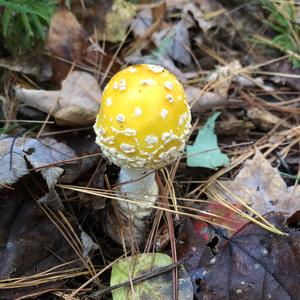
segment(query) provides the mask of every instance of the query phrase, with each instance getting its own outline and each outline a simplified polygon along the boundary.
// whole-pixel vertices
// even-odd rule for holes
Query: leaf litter
[[[122,296],[142,285],[148,285],[150,294],[159,287],[164,289],[164,299],[171,299],[180,289],[182,264],[190,276],[193,284],[187,283],[185,296],[194,294],[198,299],[298,299],[299,213],[298,195],[299,131],[298,69],[294,65],[298,54],[285,51],[281,54],[253,41],[265,28],[273,17],[259,4],[238,5],[238,1],[192,1],[180,0],[155,3],[116,0],[92,2],[72,1],[70,11],[61,3],[52,19],[47,41],[52,73],[38,60],[27,59],[24,65],[0,47],[0,62],[4,70],[1,79],[0,98],[6,109],[0,111],[4,121],[0,131],[6,133],[0,141],[1,214],[1,259],[5,259],[0,268],[1,299],[42,295],[46,297],[85,298],[104,292]],[[194,130],[190,138],[196,142],[187,148],[187,162],[183,159],[169,167],[170,179],[163,181],[161,172],[156,175],[164,192],[156,206],[155,217],[149,238],[144,249],[131,245],[129,260],[146,256],[152,260],[161,251],[163,265],[174,263],[176,267],[159,276],[152,270],[145,270],[146,262],[138,264],[150,277],[139,283],[130,282],[127,260],[121,260],[125,284],[119,289],[110,289],[111,267],[116,270],[119,260],[128,250],[112,241],[105,230],[109,211],[115,213],[114,202],[118,168],[105,163],[95,145],[91,125],[99,108],[102,92],[108,79],[126,64],[145,63],[162,64],[177,76],[186,88],[188,100],[192,108]],[[30,120],[23,120],[25,108],[22,103],[19,108],[15,98],[35,109],[46,112],[47,118],[37,132],[30,127]],[[112,225],[117,235],[123,230],[117,213]],[[266,39],[276,41],[276,30],[264,30]],[[197,152],[204,153],[213,147],[215,155],[209,158]],[[191,150],[197,159],[189,168]],[[210,126],[206,133],[208,140],[203,137],[207,119]],[[222,113],[216,123],[217,114],[211,114],[222,109]],[[58,94],[60,98],[58,105],[52,101]],[[163,247],[157,246],[164,237]],[[296,21],[289,28],[295,28]]]
[[[262,154],[259,150],[252,159],[246,161],[243,167],[232,181],[225,181],[221,180],[210,188],[214,189],[217,188],[227,202],[238,204],[240,202],[236,199],[240,199],[255,211],[262,215],[272,211],[277,212],[286,212],[291,214],[300,209],[299,194],[300,189],[298,184],[288,187],[286,184],[277,168],[274,168]]]
[[[2,136],[0,140],[0,150],[1,148],[0,159],[1,168],[0,177],[0,181],[1,185],[13,184],[25,175],[29,173],[30,167],[28,167],[27,162],[29,162],[32,167],[39,170],[46,181],[49,189],[53,189],[59,178],[65,170],[60,167],[56,166],[56,164],[76,157],[76,156],[73,150],[64,144],[60,143],[53,139],[49,138],[39,140],[30,138],[15,138],[7,136]]]
[[[255,299],[259,300],[268,299],[297,299],[300,297],[299,280],[299,267],[300,245],[299,232],[287,227],[286,225],[287,215],[279,212],[268,213],[265,217],[288,235],[284,237],[277,236],[253,224],[248,224],[244,227],[232,237],[228,241],[224,247],[212,262],[211,266],[207,268],[206,273],[202,281],[203,298],[199,296],[199,299],[233,299]]]

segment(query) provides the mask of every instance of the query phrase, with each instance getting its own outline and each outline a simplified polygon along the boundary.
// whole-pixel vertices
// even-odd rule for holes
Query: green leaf
[[[170,265],[173,263],[172,258],[165,254],[159,253],[147,253],[139,255],[125,258],[120,260],[115,264],[113,266],[111,275],[110,286],[113,287],[114,285],[129,281],[140,275],[153,272],[159,269]],[[173,288],[172,272],[167,272],[135,284],[133,285],[134,293],[132,293],[131,286],[118,288],[112,291],[113,300],[149,299],[153,300],[168,299],[173,299],[172,286]],[[188,273],[180,265],[179,270],[179,283],[178,298],[182,300],[193,299],[193,287]]]
[[[204,167],[208,168],[213,169],[223,166],[229,165],[229,159],[227,155],[221,152],[218,146],[217,142],[217,138],[214,130],[215,128],[215,122],[221,112],[216,112],[209,118],[204,126],[200,129],[198,133],[195,141],[192,146],[187,146],[187,166],[192,167]]]
[[[9,24],[11,20],[13,14],[13,10],[9,8],[5,8],[2,18],[2,28],[3,36],[5,37],[7,36]]]
[[[42,11],[37,11],[29,7],[24,6],[26,5],[21,5],[17,3],[14,3],[10,1],[0,0],[0,5],[13,10],[21,14],[26,14],[26,13],[30,14],[34,14],[37,15],[46,21],[49,19],[47,15]]]
[[[21,19],[25,28],[26,28],[26,31],[29,36],[33,36],[33,31],[32,31],[28,16],[27,15],[26,13],[21,13]]]
[[[38,33],[43,40],[46,38],[46,34],[43,26],[36,15],[32,15],[32,20]]]

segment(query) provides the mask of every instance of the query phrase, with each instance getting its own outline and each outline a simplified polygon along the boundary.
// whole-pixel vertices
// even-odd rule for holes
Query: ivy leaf
[[[200,129],[198,133],[195,141],[192,146],[187,146],[187,166],[192,167],[203,167],[213,169],[223,166],[229,165],[229,159],[227,155],[221,152],[220,148],[218,147],[216,134],[215,133],[215,122],[221,112],[216,112],[209,118],[204,126]]]

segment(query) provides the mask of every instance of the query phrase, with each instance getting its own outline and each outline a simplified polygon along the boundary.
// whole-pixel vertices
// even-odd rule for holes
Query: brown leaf
[[[81,26],[74,15],[64,7],[60,7],[56,13],[52,17],[47,40],[47,48],[50,52],[53,72],[53,79],[59,84],[67,75],[72,67],[73,62],[77,63],[82,61],[83,52],[87,45],[87,34]]]
[[[250,206],[256,211],[261,214],[264,214],[271,211],[282,211],[292,213],[300,209],[299,194],[300,196],[300,186],[295,186],[287,187],[278,170],[274,168],[270,164],[258,150],[253,159],[246,161],[244,166],[240,171],[233,181],[220,181],[221,185],[217,187],[228,201],[233,203],[237,203],[237,197]]]
[[[52,74],[48,57],[44,53],[40,53],[36,48],[35,51],[31,51],[31,50],[19,52],[13,56],[10,57],[0,58],[0,67],[15,72],[31,75],[37,77],[40,81],[45,80],[49,80]]]
[[[62,81],[62,88],[58,91],[39,90],[22,88],[18,86],[15,86],[15,91],[17,99],[18,99],[27,105],[35,108],[52,115],[59,125],[85,125],[94,123],[97,114],[99,110],[101,98],[101,91],[97,81],[94,76],[86,72],[80,71],[74,71],[68,75],[66,79]]]
[[[252,107],[248,109],[247,110],[247,114],[248,118],[254,122],[260,128],[264,130],[270,130],[276,125],[281,123],[282,119],[273,114],[267,110],[256,107]],[[286,122],[283,122],[283,125],[286,126]]]
[[[63,235],[46,215],[40,207],[27,191],[22,184],[18,183],[14,190],[6,189],[0,190],[0,248],[0,270],[1,284],[0,299],[14,299],[18,296],[29,294],[35,292],[36,294],[41,293],[49,287],[59,287],[63,283],[55,280],[50,280],[46,283],[39,285],[39,282],[32,279],[24,283],[24,288],[19,287],[23,285],[17,283],[22,276],[31,276],[72,260],[76,258],[74,251],[68,243]],[[58,272],[75,267],[74,263],[64,267],[56,268]],[[30,183],[30,190],[32,190],[34,183]],[[17,278],[15,284],[13,278]],[[5,278],[10,278],[6,282]]]
[[[285,226],[286,222],[286,214],[277,212],[279,213],[270,213],[264,217],[281,230],[289,234],[286,236],[281,236],[275,235],[254,224],[250,223],[231,238],[216,258],[215,263],[207,269],[207,272],[203,279],[202,285],[203,289],[203,297],[197,299],[210,300],[235,300],[239,299],[256,300],[264,300],[268,299],[279,300],[293,300],[300,299],[300,277],[299,273],[300,265],[300,232],[295,231]]]

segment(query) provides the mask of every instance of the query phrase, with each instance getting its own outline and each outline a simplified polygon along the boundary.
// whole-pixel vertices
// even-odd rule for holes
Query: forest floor
[[[290,0],[227,1],[223,0],[109,1],[68,1],[55,4],[48,0],[0,1],[0,278],[0,299],[7,299],[197,299],[256,299],[300,299],[300,182],[300,118],[300,3]],[[118,193],[118,167],[107,160],[96,143],[93,125],[101,104],[102,94],[111,77],[125,67],[139,64],[161,65],[174,74],[184,87],[192,116],[192,131],[186,148],[177,161],[154,170],[160,191],[151,218],[146,221],[144,239],[137,244],[127,233],[117,202],[127,200]]]

